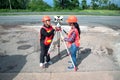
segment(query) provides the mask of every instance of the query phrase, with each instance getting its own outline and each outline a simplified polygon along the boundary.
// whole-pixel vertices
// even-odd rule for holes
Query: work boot
[[[40,63],[40,67],[43,68],[45,67],[43,63]]]
[[[75,66],[74,71],[77,71],[79,69],[76,67]]]

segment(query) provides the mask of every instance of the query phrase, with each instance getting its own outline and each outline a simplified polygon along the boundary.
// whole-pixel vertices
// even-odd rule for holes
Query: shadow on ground
[[[27,56],[19,55],[13,55],[9,56],[11,55],[7,55],[5,56],[0,56],[0,80],[13,80],[13,78],[15,78],[22,69],[26,63],[27,62],[26,59]],[[12,73],[16,73],[13,75],[8,75]],[[7,74],[7,76],[5,75],[3,74]]]
[[[67,52],[68,51],[64,50],[62,51],[53,57],[52,56],[51,60],[53,63],[51,64],[54,64],[58,62],[58,61],[63,59],[64,58],[68,56],[67,53]],[[46,64],[45,67],[48,68],[49,66],[49,64]]]
[[[77,66],[79,66],[82,61],[91,53],[91,49],[90,48],[86,48],[82,50],[81,49],[80,47],[77,53],[76,52],[77,60]],[[66,50],[64,50],[60,52],[61,53],[57,55],[52,58],[52,60],[53,64],[59,61],[60,60],[61,60],[66,57],[68,56],[70,55],[68,55]],[[49,67],[49,65],[46,66]]]
[[[77,56],[77,66],[79,66],[82,61],[91,53],[91,49],[90,48],[86,48],[82,50],[81,51],[81,47],[78,51]]]

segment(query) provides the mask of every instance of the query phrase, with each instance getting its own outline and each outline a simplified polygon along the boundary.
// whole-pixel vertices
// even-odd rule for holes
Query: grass
[[[43,11],[38,11],[24,10],[18,10],[20,9],[16,10],[12,10],[4,9],[0,9],[0,16],[5,15],[95,15],[102,16],[100,15],[105,16],[120,16],[120,10],[76,10],[78,9],[74,10],[61,10],[57,11],[59,10],[53,11],[55,10],[49,10],[42,12]]]
[[[83,12],[81,13],[88,15],[86,14],[94,15],[98,15],[111,16],[120,16],[120,11],[118,10],[84,10],[80,12]]]
[[[30,12],[30,10],[26,10],[16,9],[8,10],[10,9],[0,9],[0,13],[5,12]]]

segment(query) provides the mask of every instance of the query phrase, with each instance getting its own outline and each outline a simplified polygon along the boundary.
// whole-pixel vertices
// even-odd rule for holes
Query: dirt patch
[[[106,48],[108,52],[109,55],[113,55],[113,49],[109,48]]]
[[[21,45],[20,47],[19,45],[17,49],[20,50],[25,50],[31,48],[29,47],[33,47],[30,45]]]
[[[19,42],[15,42],[18,44],[27,43],[29,41],[17,41]]]
[[[18,25],[1,25],[3,29],[5,29],[9,30],[11,28],[20,28],[22,26]]]
[[[5,35],[9,34],[9,32],[0,32],[0,35]]]
[[[9,40],[3,40],[0,42],[5,43],[9,42]]]

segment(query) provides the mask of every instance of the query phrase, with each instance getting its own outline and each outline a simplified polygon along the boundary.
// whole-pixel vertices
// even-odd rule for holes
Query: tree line
[[[119,6],[113,3],[111,3],[111,0],[91,0],[91,4],[89,5],[87,4],[87,0],[82,0],[80,3],[79,0],[53,0],[54,2],[54,6],[52,7],[45,2],[43,1],[45,0],[0,0],[0,9],[22,9],[26,10],[27,8],[27,10],[38,11],[44,11],[55,10],[53,11],[58,10],[71,10],[75,9],[79,10],[90,9],[95,9],[93,10],[97,9],[101,9],[116,10],[120,10],[120,7],[117,7]]]

